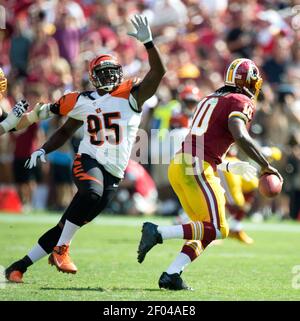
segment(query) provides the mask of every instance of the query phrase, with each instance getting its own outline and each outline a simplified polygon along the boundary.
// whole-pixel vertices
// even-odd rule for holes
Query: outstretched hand
[[[152,35],[151,31],[147,18],[140,15],[135,15],[134,19],[131,19],[131,21],[136,30],[136,32],[128,32],[127,34],[135,38],[144,44],[152,41]]]

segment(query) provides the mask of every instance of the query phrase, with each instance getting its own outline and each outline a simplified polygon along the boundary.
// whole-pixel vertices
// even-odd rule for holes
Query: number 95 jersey
[[[131,150],[136,138],[137,133],[141,118],[141,112],[137,109],[137,104],[131,92],[134,83],[131,79],[122,83],[113,91],[102,96],[95,91],[82,93],[74,92],[69,93],[60,98],[51,108],[52,113],[73,118],[77,120],[83,121],[84,131],[84,136],[80,144],[78,154],[87,154],[98,161],[110,173],[114,176],[122,179],[130,157]]]
[[[235,93],[214,93],[214,94],[207,96],[200,101],[194,115],[190,131],[182,145],[182,151],[197,157],[208,162],[216,171],[216,165],[220,164],[223,158],[234,141],[228,127],[228,119],[232,117],[238,117],[242,119],[248,128],[255,111],[255,107],[252,101],[246,95]]]

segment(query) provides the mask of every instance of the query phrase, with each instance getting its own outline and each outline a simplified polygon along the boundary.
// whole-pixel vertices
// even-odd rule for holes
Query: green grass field
[[[143,264],[137,264],[136,253],[143,218],[135,218],[103,216],[81,230],[72,243],[71,255],[80,271],[75,275],[68,275],[57,272],[55,268],[48,266],[46,258],[37,263],[26,273],[24,285],[0,283],[0,300],[150,300],[300,300],[300,290],[292,288],[292,279],[296,276],[292,272],[293,267],[300,264],[299,246],[300,242],[300,224],[289,222],[280,223],[276,222],[256,224],[246,222],[246,229],[255,240],[255,244],[249,247],[229,239],[210,247],[183,274],[186,283],[194,287],[195,291],[172,292],[158,289],[157,279],[181,248],[182,241],[173,240],[157,246],[149,253]],[[24,256],[42,233],[57,221],[58,215],[8,215],[0,214],[0,265],[6,266],[14,260]],[[154,218],[151,220],[158,223],[171,224],[170,219]]]

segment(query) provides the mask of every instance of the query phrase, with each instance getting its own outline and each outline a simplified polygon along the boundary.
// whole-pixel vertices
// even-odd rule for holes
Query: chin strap
[[[117,86],[114,85],[110,85],[112,86],[105,86],[99,87],[96,89],[101,89],[106,91],[109,92],[115,88]]]
[[[252,100],[255,96],[248,88],[244,87],[243,86],[243,90],[249,95]]]

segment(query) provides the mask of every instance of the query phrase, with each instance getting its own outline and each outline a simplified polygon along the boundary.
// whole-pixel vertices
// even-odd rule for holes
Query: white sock
[[[171,264],[166,271],[166,273],[170,274],[179,273],[183,271],[185,267],[191,263],[191,260],[189,256],[181,252],[180,252],[173,262]]]
[[[71,241],[78,229],[80,229],[80,226],[78,226],[66,220],[64,226],[62,233],[58,242],[57,245],[58,246],[69,244],[70,244]]]
[[[163,239],[163,240],[168,239],[183,239],[184,237],[184,233],[182,225],[176,225],[172,226],[160,226],[158,227],[158,231],[161,235]]]
[[[44,251],[44,249],[38,244],[32,248],[28,254],[28,256],[33,263],[48,255],[49,254]]]

